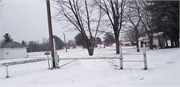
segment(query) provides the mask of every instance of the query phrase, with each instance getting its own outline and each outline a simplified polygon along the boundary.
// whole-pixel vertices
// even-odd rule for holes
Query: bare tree
[[[125,16],[128,21],[130,22],[131,26],[130,25],[131,29],[135,30],[134,31],[135,35],[134,35],[136,43],[137,51],[138,53],[139,51],[139,43],[138,45],[139,41],[138,42],[139,35],[139,31],[138,27],[140,23],[141,17],[141,8],[139,2],[142,2],[139,0],[129,0],[128,3],[127,7],[129,8],[126,10],[126,16]]]
[[[140,4],[141,6],[144,10],[141,11],[141,16],[142,14],[141,21],[142,23],[148,36],[150,45],[150,49],[153,49],[153,37],[154,29],[151,22],[152,18],[151,14],[149,10],[147,10],[147,6],[150,4],[151,4],[153,3],[148,3],[148,1],[144,0],[143,1],[142,0]]]
[[[82,35],[87,46],[87,49],[90,56],[92,56],[94,51],[95,39],[97,32],[99,28],[102,16],[101,9],[93,7],[91,7],[91,1],[83,0],[84,1],[76,0],[58,0],[56,1],[58,6],[57,9],[59,11],[59,15],[65,17],[68,21],[69,22],[75,27],[75,30],[79,31]]]
[[[103,1],[98,0],[94,0],[95,4],[101,8],[105,13],[107,15],[109,22],[110,20],[110,25],[112,28],[113,29],[116,43],[116,52],[118,55],[119,51],[119,37],[120,31],[122,28],[122,24],[124,20],[123,21],[123,16],[125,8],[125,3],[126,3],[125,1],[127,0],[101,0]]]
[[[134,29],[128,29],[127,31],[123,30],[124,31],[121,35],[121,39],[122,38],[126,41],[130,41],[132,45],[134,45],[134,41],[136,41],[136,38],[134,37],[135,35]]]

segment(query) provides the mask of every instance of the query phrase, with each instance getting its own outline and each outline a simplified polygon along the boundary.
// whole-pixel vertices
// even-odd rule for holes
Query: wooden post
[[[53,62],[52,65],[53,63],[52,68],[55,68],[55,61],[54,52],[53,39],[53,35],[52,37],[53,34],[52,29],[51,16],[50,3],[50,1],[48,0],[46,0],[47,10],[48,22],[49,32],[49,36],[51,48],[51,54]]]
[[[122,46],[120,44],[119,48],[120,54],[119,60],[120,58],[120,69],[123,69],[123,63],[122,50]]]
[[[144,70],[148,69],[147,68],[147,64],[146,53],[146,48],[144,43],[143,45],[143,51],[144,63]]]
[[[8,71],[8,65],[5,64],[6,68],[6,78],[9,78]]]

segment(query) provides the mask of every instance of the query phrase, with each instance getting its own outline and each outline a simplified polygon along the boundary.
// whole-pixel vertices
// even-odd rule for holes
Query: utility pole
[[[63,32],[65,44],[66,51],[67,53],[66,43],[65,34]]]
[[[55,63],[54,50],[53,40],[53,36],[51,35],[53,35],[52,28],[51,15],[50,4],[50,0],[46,0],[47,10],[48,21],[49,35],[51,48],[51,53],[53,64],[52,68],[55,68]]]

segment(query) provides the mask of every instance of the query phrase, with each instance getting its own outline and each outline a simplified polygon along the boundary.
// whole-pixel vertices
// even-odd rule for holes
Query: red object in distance
[[[119,46],[123,46],[123,43],[120,43]]]
[[[46,53],[44,54],[46,55],[50,55],[50,53],[48,52]]]

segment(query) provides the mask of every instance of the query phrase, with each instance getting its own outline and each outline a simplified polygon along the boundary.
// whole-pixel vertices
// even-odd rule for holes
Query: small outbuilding
[[[121,42],[120,41],[119,46],[121,45],[122,46],[131,46],[131,42]]]
[[[73,49],[73,47],[71,46],[65,46],[67,47],[62,47],[61,50],[66,49]]]
[[[106,43],[104,43],[104,48],[111,46],[110,45]]]
[[[153,37],[153,45],[156,45],[158,48],[160,45],[164,47],[165,46],[165,42],[163,37],[163,33],[161,32],[157,33],[159,34],[155,34],[154,32]],[[143,47],[143,43],[145,43],[146,47],[149,47],[150,45],[148,36],[144,37],[141,37],[137,40],[139,40],[139,46],[142,47]]]
[[[27,57],[27,47],[23,45],[16,42],[8,42],[6,43],[1,45],[0,50],[0,60],[6,59],[19,58],[23,58]]]

